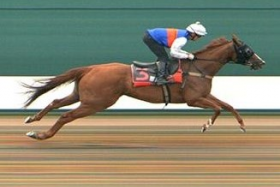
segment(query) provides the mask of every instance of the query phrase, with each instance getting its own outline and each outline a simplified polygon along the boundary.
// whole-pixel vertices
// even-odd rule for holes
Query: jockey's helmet
[[[197,23],[190,24],[186,29],[188,32],[197,34],[198,35],[203,36],[207,34],[206,28],[199,22],[195,22]]]

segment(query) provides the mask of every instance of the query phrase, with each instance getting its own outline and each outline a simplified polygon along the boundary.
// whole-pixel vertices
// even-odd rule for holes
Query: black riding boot
[[[157,85],[162,85],[168,83],[168,81],[167,81],[165,76],[166,70],[166,63],[162,62],[159,62],[159,67],[157,81]]]

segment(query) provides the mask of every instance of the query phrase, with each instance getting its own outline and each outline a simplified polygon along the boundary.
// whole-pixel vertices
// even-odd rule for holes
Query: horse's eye
[[[252,52],[250,49],[246,49],[246,53],[249,54],[253,53]]]
[[[247,58],[251,58],[249,57],[253,56],[254,53],[250,48],[246,48],[245,50],[245,54]]]

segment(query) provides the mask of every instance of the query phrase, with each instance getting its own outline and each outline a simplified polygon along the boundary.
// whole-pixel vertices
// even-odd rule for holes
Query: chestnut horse
[[[41,85],[37,86],[25,85],[31,94],[25,105],[28,106],[39,97],[49,91],[67,82],[74,82],[75,86],[73,92],[64,98],[54,100],[45,108],[33,116],[26,118],[25,123],[29,123],[41,120],[49,111],[78,102],[81,102],[77,108],[62,114],[52,127],[47,132],[29,132],[25,135],[38,140],[44,140],[52,137],[66,124],[76,119],[88,116],[104,110],[114,104],[123,95],[129,96],[134,98],[152,103],[164,103],[164,97],[162,94],[162,86],[134,87],[132,81],[131,65],[116,62],[114,63],[102,64],[72,69],[62,74],[47,80],[41,81]],[[211,94],[212,77],[226,64],[230,61],[239,64],[249,66],[253,69],[260,69],[265,63],[250,47],[233,35],[230,41],[223,37],[214,40],[204,48],[194,53],[197,58],[194,62],[185,59],[181,59],[181,68],[183,71],[184,84],[168,84],[171,95],[170,103],[185,103],[190,106],[204,108],[210,108],[214,110],[214,115],[203,125],[202,132],[215,123],[216,118],[220,115],[221,110],[224,109],[232,113],[240,125],[241,130],[245,132],[245,128],[243,120],[239,113],[230,105],[218,99]]]

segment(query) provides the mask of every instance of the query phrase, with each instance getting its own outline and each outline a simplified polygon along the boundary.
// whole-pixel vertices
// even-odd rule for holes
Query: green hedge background
[[[216,0],[199,0],[193,1],[171,0],[47,0],[1,0],[0,11],[0,76],[36,76],[55,75],[75,67],[117,61],[128,64],[134,60],[143,61],[153,61],[155,58],[142,41],[142,36],[147,28],[162,27],[169,27],[184,28],[189,24],[198,20],[206,26],[209,34],[197,42],[190,42],[184,49],[188,51],[193,51],[201,48],[212,40],[221,36],[231,39],[231,34],[235,33],[245,42],[253,48],[257,54],[267,62],[265,68],[259,71],[251,71],[246,67],[238,65],[227,65],[219,72],[218,76],[280,76],[279,50],[280,16],[280,2],[275,0],[253,0],[249,1],[239,0],[232,1]]]

